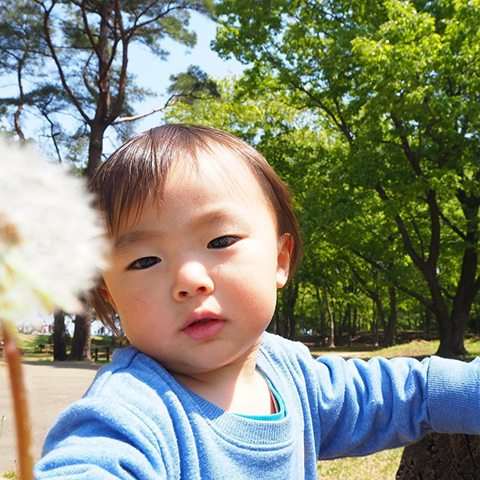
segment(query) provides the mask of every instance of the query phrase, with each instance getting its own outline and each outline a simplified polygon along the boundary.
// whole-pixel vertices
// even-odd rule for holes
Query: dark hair
[[[261,154],[248,144],[234,135],[214,128],[196,125],[167,124],[142,133],[122,145],[96,172],[90,183],[90,188],[96,197],[95,206],[103,215],[108,235],[112,240],[116,237],[121,222],[125,215],[139,215],[147,198],[161,198],[166,178],[172,164],[181,160],[190,161],[196,166],[196,159],[199,152],[212,152],[217,147],[225,148],[234,153],[236,157],[244,161],[259,184],[275,217],[278,234],[290,233],[294,244],[290,262],[289,279],[294,275],[301,258],[302,243],[297,220],[292,208],[289,190]],[[104,298],[101,291],[103,286],[101,283],[91,294],[90,302],[101,321],[117,334],[114,309]]]

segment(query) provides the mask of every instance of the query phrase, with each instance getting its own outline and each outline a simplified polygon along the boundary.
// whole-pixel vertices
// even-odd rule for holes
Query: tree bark
[[[335,346],[335,327],[334,320],[329,300],[326,285],[324,288],[324,294],[325,302],[329,320],[330,330],[328,345],[329,348],[334,348]]]
[[[76,315],[75,320],[75,329],[72,344],[72,350],[70,356],[70,360],[80,361],[91,360],[91,335],[90,333],[91,317],[89,313],[82,315]]]
[[[54,314],[54,360],[59,361],[65,361],[67,357],[66,344],[66,338],[65,317],[64,312],[60,311],[56,311]]]
[[[282,305],[283,315],[285,320],[286,330],[286,334],[288,338],[293,339],[296,333],[296,319],[294,313],[296,303],[298,295],[298,290],[299,286],[298,282],[291,282],[282,290]]]
[[[441,332],[440,339],[440,345],[436,355],[446,358],[456,358],[460,355],[463,355],[468,353],[465,347],[464,342],[465,330],[465,326],[456,326],[453,322],[447,332]]]
[[[390,301],[390,309],[384,341],[387,347],[395,345],[396,327],[397,319],[396,296],[396,289],[392,285],[389,289]]]
[[[320,314],[320,330],[321,344],[323,348],[325,345],[325,340],[326,336],[325,329],[325,313],[322,307],[322,302],[319,289],[318,286],[315,286],[315,291]]]
[[[424,313],[425,315],[424,331],[427,337],[427,339],[430,339],[431,325],[431,321],[432,313],[430,309],[425,309]]]
[[[351,345],[351,338],[352,308],[350,303],[346,306],[345,320],[347,332],[347,346],[350,347]]]
[[[102,159],[103,145],[103,139],[105,131],[105,127],[101,125],[96,125],[97,122],[92,122],[90,135],[89,146],[89,158],[87,166],[84,175],[87,179],[90,179],[101,164]]]
[[[461,434],[449,435],[434,433],[425,437],[421,440],[405,448],[396,477],[397,480],[469,480],[480,479],[480,436],[465,435]]]
[[[351,332],[351,337],[356,336],[357,332],[358,322],[358,311],[356,307],[354,309],[353,316],[353,320]]]

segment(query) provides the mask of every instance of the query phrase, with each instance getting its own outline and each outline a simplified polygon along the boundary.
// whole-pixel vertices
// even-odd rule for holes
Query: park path
[[[65,362],[25,362],[24,368],[29,398],[32,433],[33,454],[35,460],[40,457],[44,439],[50,427],[58,415],[70,404],[82,397],[95,376],[100,364]],[[0,479],[4,473],[16,468],[16,448],[14,420],[10,395],[10,387],[7,366],[0,361]]]

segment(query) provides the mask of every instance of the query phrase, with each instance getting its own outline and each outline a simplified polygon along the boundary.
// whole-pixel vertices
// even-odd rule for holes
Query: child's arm
[[[404,358],[389,360],[375,358],[368,362],[357,360],[345,361],[338,357],[329,355],[318,360],[315,369],[317,380],[321,386],[318,390],[317,403],[319,422],[319,458],[329,458],[343,456],[363,455],[384,449],[400,446],[410,443],[432,430],[445,433],[461,433],[480,434],[480,361],[468,363],[434,357],[421,362]]]
[[[104,401],[100,402],[95,399],[85,399],[76,403],[63,413],[51,430],[44,446],[44,456],[35,468],[35,480],[51,478],[100,479],[134,478],[143,479],[165,479],[170,477],[160,453],[161,449],[158,443],[158,435],[154,437],[151,429],[132,408],[124,408],[118,398],[113,398],[109,406]]]
[[[160,394],[169,395],[169,385],[160,378],[167,374],[156,362],[138,353],[134,348],[117,349],[110,365],[101,368],[84,398],[76,402],[60,415],[47,436],[43,451],[43,456],[37,464],[34,472],[36,480],[51,478],[93,479],[134,478],[145,480],[150,479],[179,478],[178,443],[167,405],[158,398]]]
[[[314,360],[305,345],[265,333],[258,364],[284,398],[287,413],[293,416],[295,424],[303,424],[305,457],[311,459],[328,459],[349,456],[361,456],[385,449],[405,445],[434,430],[439,432],[480,434],[480,360],[469,363],[433,357],[420,362],[409,358],[399,358],[391,360],[376,357],[368,362],[356,359],[347,361],[336,355],[326,355]]]

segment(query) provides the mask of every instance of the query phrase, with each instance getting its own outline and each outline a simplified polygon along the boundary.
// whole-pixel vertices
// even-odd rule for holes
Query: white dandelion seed
[[[15,337],[14,321],[27,321],[39,314],[51,312],[56,306],[70,312],[77,310],[80,304],[77,298],[81,291],[92,286],[96,274],[102,266],[103,250],[102,232],[82,181],[66,171],[63,167],[42,162],[39,154],[31,148],[10,144],[0,138],[0,326],[3,332],[6,357],[10,375],[17,434],[18,462],[21,479],[33,480],[33,459],[30,448],[31,440],[27,400],[21,365],[21,357]]]
[[[69,312],[77,311],[79,307],[78,296],[82,291],[92,286],[95,277],[102,265],[104,248],[101,228],[96,214],[90,206],[91,200],[83,181],[67,171],[62,165],[45,163],[39,153],[30,147],[20,147],[0,139],[0,319],[17,321],[50,312],[57,307]]]

